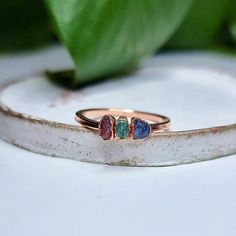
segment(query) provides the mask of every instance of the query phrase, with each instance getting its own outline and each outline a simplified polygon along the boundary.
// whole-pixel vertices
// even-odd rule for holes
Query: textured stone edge
[[[127,166],[166,166],[190,163],[208,160],[236,153],[236,124],[194,130],[159,133],[143,140],[132,141],[122,140],[114,140],[105,142],[95,133],[80,126],[63,124],[42,119],[14,111],[10,108],[0,101],[0,136],[3,140],[20,147],[38,153],[51,156],[88,162]]]

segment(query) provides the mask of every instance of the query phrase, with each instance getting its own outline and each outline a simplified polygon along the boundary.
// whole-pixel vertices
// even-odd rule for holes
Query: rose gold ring
[[[99,133],[103,140],[110,140],[115,138],[119,139],[123,139],[130,138],[136,140],[145,138],[149,136],[155,132],[166,131],[170,126],[170,119],[167,117],[162,115],[145,112],[130,110],[131,109],[96,108],[94,109],[86,109],[76,112],[75,120],[87,128]]]

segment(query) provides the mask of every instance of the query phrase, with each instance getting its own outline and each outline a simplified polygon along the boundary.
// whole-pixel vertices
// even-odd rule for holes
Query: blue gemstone
[[[142,139],[149,136],[150,132],[150,125],[146,122],[140,119],[135,118],[133,122],[133,139]]]

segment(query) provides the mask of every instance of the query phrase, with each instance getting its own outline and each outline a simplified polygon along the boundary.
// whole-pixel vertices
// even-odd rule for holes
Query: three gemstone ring
[[[135,140],[142,139],[148,137],[153,133],[167,130],[170,126],[170,120],[168,117],[161,115],[146,112],[136,111],[128,109],[116,109],[98,108],[93,109],[87,109],[76,112],[75,120],[83,126],[92,130],[99,133],[99,134],[103,140],[120,139],[124,139],[129,138]]]

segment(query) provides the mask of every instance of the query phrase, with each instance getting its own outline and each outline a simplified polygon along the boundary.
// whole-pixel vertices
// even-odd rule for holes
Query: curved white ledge
[[[170,68],[168,59],[155,58],[150,61],[134,75],[122,79],[110,81],[74,92],[60,89],[51,84],[42,76],[35,77],[8,85],[1,91],[0,120],[0,137],[8,142],[31,151],[46,155],[96,163],[133,166],[162,166],[182,164],[208,160],[236,153],[236,111],[235,107],[236,101],[236,81],[233,75],[229,75],[223,71],[218,71],[212,67],[203,69],[192,63],[179,63],[179,58],[173,57],[171,61],[172,67]],[[76,125],[74,118],[74,112],[81,108],[88,108],[91,107],[125,107],[164,114],[171,117],[174,131],[166,133],[160,133],[147,139],[135,141],[129,140],[117,140],[105,142],[96,134],[82,127]]]

